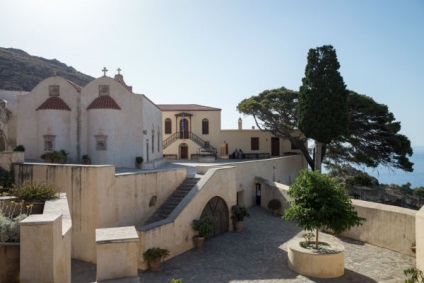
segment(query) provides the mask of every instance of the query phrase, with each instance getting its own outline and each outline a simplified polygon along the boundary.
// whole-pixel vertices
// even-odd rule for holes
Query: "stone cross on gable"
[[[120,73],[121,69],[119,68],[116,70],[118,71],[118,75],[120,75]]]
[[[108,71],[105,66],[102,71],[104,72],[104,76],[106,76],[106,72]]]

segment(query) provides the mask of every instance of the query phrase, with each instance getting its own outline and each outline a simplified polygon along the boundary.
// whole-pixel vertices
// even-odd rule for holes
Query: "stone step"
[[[199,178],[186,178],[179,186],[167,199],[156,211],[144,224],[148,224],[156,222],[167,218],[178,205],[198,182]]]

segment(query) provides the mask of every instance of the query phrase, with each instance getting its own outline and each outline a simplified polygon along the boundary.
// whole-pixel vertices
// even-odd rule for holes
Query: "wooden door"
[[[188,146],[184,144],[180,146],[180,159],[188,159]]]
[[[271,140],[271,156],[280,156],[280,139],[276,137],[272,137]]]
[[[189,123],[187,119],[184,118],[180,120],[180,139],[188,139],[189,137]]]
[[[227,206],[225,202],[222,198],[216,196],[209,200],[202,212],[201,218],[208,217],[212,217],[214,221],[214,229],[212,234],[210,237],[216,236],[220,234],[228,231],[229,223],[229,211]]]

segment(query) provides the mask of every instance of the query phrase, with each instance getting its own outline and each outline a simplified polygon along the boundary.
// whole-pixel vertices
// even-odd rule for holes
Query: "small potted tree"
[[[140,169],[143,162],[143,158],[142,156],[139,156],[135,157],[135,167],[138,169]]]
[[[336,180],[332,179],[327,174],[322,174],[318,171],[314,171],[302,170],[294,183],[290,188],[288,193],[293,199],[290,203],[291,206],[285,212],[283,219],[294,221],[299,226],[305,230],[315,231],[315,235],[308,236],[306,241],[301,241],[297,239],[293,239],[293,245],[289,244],[289,267],[295,271],[301,274],[325,278],[331,278],[343,275],[344,270],[343,255],[343,248],[332,249],[330,242],[319,242],[319,234],[320,230],[332,231],[336,235],[338,235],[354,226],[361,225],[366,218],[359,217],[353,206],[350,198]],[[326,258],[333,257],[332,265],[326,262]],[[308,266],[303,263],[306,258],[311,261]],[[339,271],[330,270],[335,266],[339,267]],[[330,239],[336,248],[338,244]],[[335,264],[337,256],[337,261],[343,261],[339,264]],[[310,237],[315,237],[314,241],[309,240]],[[316,266],[314,270],[309,266]],[[322,263],[322,268],[317,267]],[[318,269],[319,275],[315,273]]]
[[[158,247],[153,247],[155,248],[150,248],[143,253],[143,257],[146,262],[148,263],[149,267],[152,271],[156,271],[159,269],[162,259],[170,255],[169,250],[160,248]]]
[[[280,212],[282,205],[280,200],[276,199],[273,199],[268,202],[268,207],[272,212],[274,215],[278,215]]]
[[[235,228],[236,232],[240,232],[243,230],[244,224],[244,218],[246,217],[250,217],[250,215],[246,207],[239,205],[236,204],[231,207],[231,210],[232,214],[231,218],[233,221]]]
[[[212,234],[214,226],[214,222],[212,217],[204,217],[204,218],[197,220],[198,219],[193,220],[192,224],[193,230],[197,231],[199,233],[192,239],[194,239],[194,243],[196,248],[200,248],[202,247],[206,237]]]
[[[85,154],[83,155],[82,156],[82,160],[83,164],[89,165],[90,163],[91,165],[91,160],[89,156],[90,155]]]

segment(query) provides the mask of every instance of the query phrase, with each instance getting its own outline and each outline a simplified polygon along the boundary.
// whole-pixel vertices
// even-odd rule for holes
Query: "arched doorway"
[[[189,137],[189,123],[187,119],[183,118],[180,121],[180,139],[188,139]]]
[[[180,159],[188,159],[188,145],[184,143],[180,145]]]
[[[227,206],[225,202],[222,198],[216,196],[209,200],[202,212],[201,219],[209,216],[214,219],[214,230],[211,236],[212,237],[228,231],[229,223],[229,211]]]

